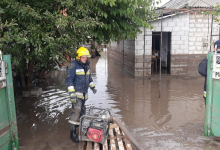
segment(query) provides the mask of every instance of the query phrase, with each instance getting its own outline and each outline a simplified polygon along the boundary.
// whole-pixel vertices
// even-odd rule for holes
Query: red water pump
[[[110,116],[111,116],[111,114],[109,110],[98,108],[93,107],[89,109],[88,113],[80,118],[79,133],[79,140],[82,141],[88,141],[97,142],[103,144],[104,144],[109,134],[110,121],[109,123],[106,118]]]
[[[100,142],[102,140],[103,136],[103,131],[101,130],[90,128],[89,127],[87,134],[88,138],[95,142]]]

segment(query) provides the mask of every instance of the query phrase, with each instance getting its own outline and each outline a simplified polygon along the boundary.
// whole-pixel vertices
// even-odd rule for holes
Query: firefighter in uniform
[[[206,92],[207,78],[207,65],[208,61],[206,56],[201,62],[198,67],[198,71],[200,74],[201,75],[204,77],[205,77],[204,90],[203,99],[204,97],[205,103],[206,105]],[[220,40],[217,40],[214,44],[214,51],[217,51],[217,53],[220,53],[219,50],[220,52]],[[215,140],[220,141],[220,137],[214,137]]]
[[[85,102],[88,98],[88,88],[90,87],[94,94],[97,92],[95,86],[91,77],[90,68],[89,66],[90,62],[88,61],[88,57],[92,57],[91,56],[89,52],[86,48],[82,47],[81,47],[77,50],[76,54],[77,53],[76,59],[72,62],[71,63],[67,69],[67,77],[65,81],[68,88],[69,96],[70,96],[70,100],[72,104],[72,112],[70,116],[70,118],[68,122],[71,124],[70,135],[71,140],[76,143],[79,142],[78,138],[76,135],[76,128],[77,128],[79,124],[79,120],[82,115],[85,115],[86,111]]]
[[[204,88],[204,92],[203,97],[205,101],[205,105],[206,103],[206,91],[207,77],[207,60],[208,62],[207,57],[205,57],[200,63],[198,67],[198,71],[200,74],[201,75],[204,77],[205,77]],[[216,50],[220,50],[220,40],[217,40],[214,44],[214,52]]]

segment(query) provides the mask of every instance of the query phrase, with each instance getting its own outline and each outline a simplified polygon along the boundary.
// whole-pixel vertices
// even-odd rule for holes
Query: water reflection
[[[150,150],[161,149],[210,149],[214,150],[220,148],[220,144],[209,138],[203,137],[204,119],[205,112],[204,103],[202,96],[203,78],[175,78],[171,76],[162,76],[160,96],[159,98],[159,80],[157,75],[145,80],[144,86],[142,79],[132,78],[121,70],[115,63],[108,59],[107,53],[103,53],[102,57],[91,59],[91,67],[92,77],[98,91],[95,95],[89,89],[89,98],[86,102],[87,109],[92,106],[110,109],[113,114],[122,120],[141,145]],[[48,80],[37,86],[42,86],[44,91],[40,98],[36,98],[22,99],[18,105],[18,125],[20,142],[26,146],[21,149],[33,150],[38,149],[77,149],[78,145],[73,143],[69,139],[69,126],[67,120],[71,111],[71,106],[65,84],[66,71],[64,69],[53,72],[48,78]]]

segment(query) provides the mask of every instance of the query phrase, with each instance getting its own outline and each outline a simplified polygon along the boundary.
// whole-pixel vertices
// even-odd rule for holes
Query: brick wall
[[[135,67],[134,63],[135,65],[135,40],[124,40],[124,70],[128,72],[130,75],[135,76],[134,71]]]
[[[189,36],[189,14],[185,14],[183,15],[177,15],[173,17],[165,18],[163,20],[163,29],[162,27],[163,32],[171,32],[171,54],[188,54]],[[150,23],[154,26],[154,29],[150,30],[151,29],[146,29],[146,35],[147,53],[151,55],[152,51],[151,47],[152,45],[152,32],[161,32],[161,20]],[[140,36],[142,35],[137,35]]]
[[[171,57],[171,75],[189,75],[195,76],[199,75],[197,69],[198,66],[201,61],[206,55],[209,51],[210,45],[208,45],[207,49],[203,48],[202,38],[208,38],[208,44],[210,40],[211,26],[211,14],[208,21],[208,15],[198,14],[181,14],[175,16],[163,19],[163,26],[162,28],[163,32],[171,32],[171,51],[170,49]],[[161,20],[158,21],[152,22],[154,29],[150,30],[151,29],[145,29],[146,48],[145,49],[146,55],[150,56],[152,52],[152,32],[161,32]],[[143,45],[143,41],[142,41],[144,37],[143,33],[137,36],[136,41],[135,57],[137,58],[142,56],[144,51]],[[218,22],[213,22],[213,34],[219,34],[218,27]],[[219,40],[217,36],[213,37],[213,41]],[[140,69],[140,65],[136,65],[136,71]],[[149,72],[150,65],[148,64],[149,68],[145,71]],[[135,62],[139,64],[144,62]],[[136,73],[136,75],[140,75],[140,73]],[[209,35],[208,32],[208,25],[209,27]],[[213,50],[213,45],[212,48]],[[142,69],[143,71],[143,66]]]
[[[152,22],[153,27],[155,28],[151,30],[149,29],[145,29],[145,38],[144,35],[144,29],[140,28],[142,31],[142,33],[138,34],[135,43],[135,60],[140,59],[140,60],[135,62],[135,76],[139,76],[143,75],[143,70],[145,70],[144,73],[146,76],[151,75],[151,65],[152,45],[152,32],[160,32],[161,30],[161,22],[160,20],[158,21]],[[189,15],[179,15],[171,18],[171,17],[163,19],[163,29],[162,27],[163,32],[171,32],[171,55],[180,54],[188,54],[188,45],[189,25]],[[144,37],[145,39],[145,57],[147,61],[146,60],[145,68],[143,68],[143,64],[144,44]]]
[[[144,65],[146,66],[143,66],[143,59],[144,59],[143,55],[136,55],[135,58],[135,77],[142,76],[143,76],[144,73],[144,76],[150,76],[151,74],[151,55],[145,55],[145,63]]]
[[[199,76],[198,69],[198,65],[201,61],[203,59],[206,57],[206,54],[181,54],[177,55],[178,54],[171,56],[171,74],[174,75],[178,75],[195,76]]]
[[[135,40],[129,39],[127,39],[127,40],[115,42],[111,42],[110,49],[109,51],[108,49],[108,55],[111,61],[132,76],[135,76],[135,57]]]
[[[189,24],[190,28],[189,35],[189,54],[206,54],[209,52],[210,48],[210,43],[211,25],[211,15],[195,14],[190,14],[190,20]],[[212,28],[213,35],[219,34],[218,31],[218,22],[213,21],[213,30]],[[202,40],[203,38],[208,40],[208,45],[207,47],[203,47],[203,43]],[[218,40],[219,37],[217,36],[213,36],[212,41],[214,41]],[[213,50],[213,46],[211,46],[211,50]]]
[[[204,49],[202,38],[208,38],[208,43],[210,43],[211,23],[211,14],[208,21],[208,15],[198,14],[180,14],[175,16],[166,18],[163,19],[163,26],[162,28],[163,32],[171,32],[171,47],[170,51],[171,57],[171,74],[176,75],[190,75],[194,76],[199,75],[197,69],[199,63],[207,54],[211,45],[206,46],[208,47]],[[119,65],[132,75],[135,76],[142,76],[144,71],[144,75],[147,76],[151,75],[151,66],[152,44],[152,32],[161,32],[161,20],[158,21],[152,22],[154,29],[145,29],[145,36],[144,33],[144,29],[140,27],[142,33],[138,34],[135,40],[126,40],[128,41],[123,43],[125,47],[123,52],[122,40],[118,43],[112,43],[111,57],[118,61]],[[213,21],[213,34],[219,34],[218,22]],[[219,36],[213,36],[212,42],[218,40]],[[145,67],[143,67],[143,56],[145,52]],[[207,29],[209,25],[209,30]],[[145,43],[145,48],[143,47]],[[213,45],[212,48],[213,51]]]
[[[143,76],[144,73],[144,76],[148,76],[151,75],[151,52],[152,40],[152,36],[145,36],[144,35],[144,28],[140,28],[140,31],[141,29],[142,33],[138,34],[135,40],[135,72],[135,76]],[[144,52],[145,54],[145,61],[144,59]],[[145,52],[144,49],[144,43],[145,45]],[[143,62],[144,60],[145,62],[145,64],[143,64]],[[144,41],[145,38],[145,43]],[[145,34],[146,35],[146,32]]]

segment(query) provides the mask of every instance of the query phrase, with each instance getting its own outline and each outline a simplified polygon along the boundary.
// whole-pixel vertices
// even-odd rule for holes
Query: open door
[[[164,74],[170,74],[170,64],[171,56],[170,58],[171,41],[171,32],[163,32],[162,46],[162,50],[160,50],[161,48],[160,43],[161,45],[161,32],[153,32],[152,35],[152,54],[151,71],[152,73],[150,74],[159,74],[160,70],[160,57],[161,59],[161,73]],[[161,58],[160,56],[161,54]]]

